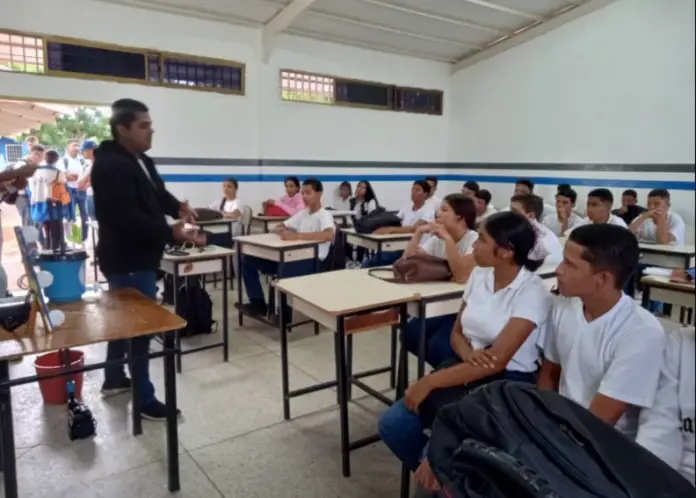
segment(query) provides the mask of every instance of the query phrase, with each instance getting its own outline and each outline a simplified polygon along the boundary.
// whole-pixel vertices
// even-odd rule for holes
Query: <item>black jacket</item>
[[[105,141],[96,149],[94,163],[91,174],[96,217],[99,225],[97,256],[101,272],[107,275],[159,269],[160,263],[165,245],[174,242],[172,231],[165,218],[165,214],[178,219],[179,201],[168,192],[151,159],[145,155],[140,156],[150,175],[150,180],[139,163],[138,159],[115,141]]]

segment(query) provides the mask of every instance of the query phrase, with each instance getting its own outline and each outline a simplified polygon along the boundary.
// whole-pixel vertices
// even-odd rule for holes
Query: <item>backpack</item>
[[[379,207],[366,215],[364,215],[359,219],[355,220],[354,226],[357,233],[372,233],[379,228],[386,227],[392,227],[401,226],[401,219],[396,214],[388,212],[383,207]]]
[[[209,294],[202,285],[201,279],[199,276],[187,277],[177,292],[176,314],[188,322],[186,327],[180,331],[180,336],[185,337],[204,334],[209,334],[217,330],[217,323],[213,318],[213,305]],[[167,274],[163,299],[166,304],[173,304],[173,279]]]
[[[443,487],[445,496],[456,498],[684,498],[695,496],[692,484],[657,457],[571,400],[551,391],[539,391],[529,384],[507,381],[496,381],[475,389],[459,402],[441,408],[433,425],[428,457],[436,477]]]

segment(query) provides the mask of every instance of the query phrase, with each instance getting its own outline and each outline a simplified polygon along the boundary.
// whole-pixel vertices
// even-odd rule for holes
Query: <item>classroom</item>
[[[611,496],[612,477],[589,479],[597,494],[571,494],[561,457],[543,459],[552,472],[532,466],[541,460],[511,450],[515,443],[480,434],[502,422],[485,403],[509,395],[564,407],[603,448],[598,454],[577,450],[574,461],[591,476],[618,454],[632,455],[614,470],[631,486],[651,485],[654,498],[694,486],[694,287],[696,172],[695,2],[688,0],[21,0],[0,8],[0,163],[10,163],[10,147],[23,153],[0,173],[0,249],[13,248],[0,259],[0,361],[0,497],[348,498],[514,496],[532,480],[550,493],[529,496]],[[62,119],[59,109],[102,108],[112,137],[97,139],[78,128],[66,143],[55,143],[43,124]],[[482,445],[513,473],[502,454],[530,466],[516,488],[486,474]],[[60,391],[58,403],[47,401],[46,371]],[[69,284],[80,290],[72,300],[56,293]],[[6,317],[21,304],[24,315],[19,326]],[[63,238],[81,218],[78,242]],[[58,363],[41,371],[40,360],[50,355]],[[82,436],[76,419],[89,422]]]

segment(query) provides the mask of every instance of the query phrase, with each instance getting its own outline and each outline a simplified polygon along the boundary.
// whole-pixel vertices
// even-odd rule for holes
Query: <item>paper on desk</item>
[[[673,271],[672,269],[655,267],[649,267],[644,269],[643,274],[649,276],[671,277]]]

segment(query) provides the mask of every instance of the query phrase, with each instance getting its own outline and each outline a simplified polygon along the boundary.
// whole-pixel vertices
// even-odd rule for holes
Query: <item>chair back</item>
[[[253,214],[251,207],[247,206],[243,206],[241,217],[242,235],[246,235],[250,234],[252,220]]]

